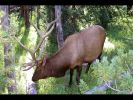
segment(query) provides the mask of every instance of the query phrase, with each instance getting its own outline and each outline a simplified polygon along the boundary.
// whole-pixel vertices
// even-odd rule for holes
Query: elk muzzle
[[[32,81],[35,82],[39,80],[40,79],[38,75],[35,73],[34,73],[32,77]]]

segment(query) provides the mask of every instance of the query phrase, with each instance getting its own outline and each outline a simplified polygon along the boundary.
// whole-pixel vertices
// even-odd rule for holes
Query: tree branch
[[[46,30],[46,32],[49,30],[50,26],[56,22],[58,19],[59,21],[60,16],[53,21],[49,23],[48,24]]]
[[[124,91],[121,91],[112,87],[111,87],[113,83],[112,81],[110,82],[106,82],[103,84],[99,86],[97,86],[90,90],[85,92],[84,94],[92,94],[96,92],[97,91],[103,91],[109,89],[109,88],[113,90],[114,91],[123,93],[122,92]]]

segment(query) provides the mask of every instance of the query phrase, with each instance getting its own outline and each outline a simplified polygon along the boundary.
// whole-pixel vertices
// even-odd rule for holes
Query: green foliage
[[[57,39],[56,38],[55,30],[53,30],[53,32],[49,35],[48,38],[46,39],[46,43],[45,43],[45,52],[49,53],[49,55],[51,55],[54,53],[58,50],[58,46],[57,46]],[[46,13],[46,16],[45,16],[46,17],[45,20],[44,20],[45,22],[44,22],[45,24],[44,24],[44,27],[46,27],[47,24],[46,22],[48,22],[48,23],[54,20],[54,14],[53,11],[54,11],[54,6],[47,6],[43,8],[45,9],[45,12],[42,13]],[[46,29],[46,28],[45,28]]]
[[[5,91],[5,87],[7,86],[6,81],[7,83],[6,79],[5,72],[4,68],[0,68],[0,74],[1,72],[0,77],[0,94],[4,92],[2,91]]]
[[[133,51],[130,51],[126,53],[122,52],[124,51],[120,49],[120,50],[117,51],[117,55],[112,58],[111,62],[107,60],[107,57],[103,57],[102,61],[101,62],[97,61],[96,60],[96,64],[94,64],[93,69],[94,69],[93,73],[94,77],[96,77],[98,81],[97,81],[99,85],[105,82],[116,81],[116,83],[113,83],[113,87],[115,88],[116,86],[119,91],[120,89],[120,92],[119,92],[116,91],[111,93],[115,93],[119,93],[117,94],[125,93],[129,94],[130,93],[132,89],[133,79],[132,75],[133,69],[131,66],[133,65]]]
[[[0,11],[0,18],[2,18],[4,14],[4,13],[1,9]]]
[[[18,19],[20,20],[19,23],[20,21],[19,26],[20,27],[18,33],[19,34],[15,34],[19,36],[20,34],[21,37],[20,42],[24,44],[25,46],[26,44],[28,40],[27,41],[29,33],[30,29],[31,28],[26,28],[24,23],[24,19]],[[20,57],[20,55],[25,54],[26,53],[24,49],[20,46],[20,45],[19,43],[16,47],[16,62],[18,62]]]
[[[4,93],[2,92],[5,91],[6,83],[6,78],[4,66],[4,50],[3,43],[5,39],[1,38],[0,39],[0,94]],[[6,37],[7,35],[7,34],[5,31],[4,33],[2,29],[0,29],[0,37]],[[0,19],[3,15],[3,13],[1,10],[0,13]],[[0,24],[0,26],[1,26],[1,25]]]
[[[62,23],[63,31],[63,33],[65,38],[69,35],[79,31],[79,26],[81,25],[78,25],[78,21],[79,19],[82,15],[83,14],[84,15],[82,11],[84,9],[80,9],[80,6],[63,6],[62,9],[62,21],[63,25]]]
[[[46,44],[46,49],[45,50],[47,51],[44,51],[50,54],[48,55],[52,55],[53,54],[58,50],[56,38],[53,36],[52,38],[51,34],[47,39]]]
[[[89,89],[89,88],[86,82],[84,81],[82,80],[84,79],[80,79],[80,83],[79,88],[81,93],[83,93],[87,90]]]
[[[65,94],[65,86],[59,84],[55,84],[56,83],[56,79],[55,78],[49,78],[49,79],[47,79],[47,80],[43,81],[43,83],[42,83],[41,87],[39,88],[40,91],[39,92],[40,92],[40,94],[44,94],[45,93],[45,94],[55,94],[56,93],[56,94]],[[42,82],[42,81],[41,82]],[[55,85],[54,84],[55,84]]]
[[[38,93],[41,94],[80,94],[80,93],[79,89],[77,85],[75,85],[75,81],[71,87],[68,86],[69,78],[69,74],[66,74],[66,76],[59,78],[55,78],[53,77],[42,80],[40,80],[38,84],[39,84],[38,89]]]

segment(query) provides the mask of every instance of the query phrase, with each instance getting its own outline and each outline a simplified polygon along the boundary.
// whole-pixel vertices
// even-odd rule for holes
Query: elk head
[[[44,59],[38,60],[36,62],[36,69],[33,75],[32,80],[33,81],[38,81],[38,80],[46,77],[48,75],[44,75],[47,73],[44,73],[45,69],[46,59],[47,61],[48,55],[46,55],[42,58]]]
[[[41,32],[35,25],[31,23],[36,30],[38,35],[39,35],[40,39],[39,43],[38,44],[35,48],[34,50],[31,50],[21,43],[15,36],[16,35],[13,36],[16,41],[27,51],[29,52],[32,58],[32,61],[28,63],[24,63],[23,66],[24,67],[26,67],[22,70],[25,71],[26,71],[30,69],[35,66],[37,67],[33,76],[34,76],[33,79],[33,80],[37,80],[38,78],[39,76],[40,78],[41,72],[40,74],[41,70],[45,64],[46,60],[47,59],[42,58],[44,59],[37,58],[35,55],[35,54],[38,50],[42,44],[44,40],[52,31],[54,29],[55,23],[59,18],[58,16],[55,20],[50,23],[48,23],[46,30],[46,32]]]

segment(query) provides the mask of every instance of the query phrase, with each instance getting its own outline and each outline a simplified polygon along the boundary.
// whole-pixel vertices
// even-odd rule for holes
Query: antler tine
[[[48,27],[47,27],[45,35],[44,35],[41,37],[41,33],[39,29],[33,24],[32,24],[37,31],[37,32],[41,38],[41,40],[40,39],[38,46],[37,44],[36,48],[33,53],[35,53],[39,48],[43,42],[44,40],[52,31],[54,29],[55,23],[59,18],[58,16],[58,18],[48,24]],[[48,30],[52,24],[53,24],[53,25],[49,31]],[[47,33],[47,31],[48,31],[48,32]]]
[[[29,70],[30,69],[35,66],[36,63],[34,62],[36,61],[32,61],[28,63],[24,63],[23,66],[24,67],[26,67],[28,68],[24,68],[23,71]],[[30,67],[27,67],[28,65]]]
[[[55,23],[54,23],[50,30],[44,34],[42,38],[46,38],[53,30],[55,25]]]
[[[49,30],[50,26],[56,22],[60,17],[61,16],[58,17],[53,21],[49,23],[48,24],[46,30],[46,32]]]
[[[29,54],[33,54],[33,52],[25,46],[14,36],[15,40],[27,51],[31,53]]]
[[[29,52],[33,59],[34,60],[36,61],[35,54],[34,52],[33,52],[25,46],[14,36],[15,39],[25,50]]]
[[[51,33],[54,28],[54,24],[51,29],[46,33],[44,34],[46,35],[43,35],[40,41],[39,42],[39,43],[36,48],[34,52],[36,52],[39,48],[43,42],[46,37]]]
[[[34,63],[29,67],[22,70],[25,71],[26,71],[30,69],[35,66],[35,63]]]
[[[33,60],[34,61],[28,62],[30,63],[25,63],[23,66],[25,67],[30,66],[22,71],[26,71],[30,69],[34,66],[36,65],[36,60],[37,62],[35,55],[36,52],[40,47],[46,37],[53,31],[55,24],[55,23],[58,19],[59,18],[56,19],[48,24],[48,26],[46,30],[45,34],[42,34],[40,30],[32,23],[31,23],[36,30],[38,35],[40,36],[40,40],[38,45],[36,47],[34,51],[33,49],[33,51],[28,48],[18,40],[15,36],[14,34],[13,36],[18,43],[27,51],[29,52]]]
[[[53,25],[49,31],[44,34],[39,42],[39,43],[36,48],[34,52],[36,52],[39,48],[43,42],[46,37],[53,31],[55,24],[55,23],[57,20],[57,19],[53,21],[51,21],[53,22],[49,24],[51,24],[50,27],[53,23]]]
[[[38,35],[41,37],[41,32],[31,21],[31,25],[36,29]]]
[[[24,67],[31,66],[32,65],[32,61],[28,63],[24,63],[23,66]]]

